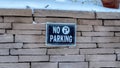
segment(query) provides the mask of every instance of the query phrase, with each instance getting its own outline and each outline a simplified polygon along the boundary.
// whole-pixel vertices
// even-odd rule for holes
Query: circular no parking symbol
[[[62,29],[62,33],[65,34],[69,34],[70,32],[70,28],[68,26],[64,26]]]

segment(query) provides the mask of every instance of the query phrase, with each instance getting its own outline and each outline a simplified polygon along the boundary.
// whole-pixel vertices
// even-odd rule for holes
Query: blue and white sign
[[[76,44],[76,24],[74,23],[47,23],[46,26],[46,44],[52,46],[75,46]]]

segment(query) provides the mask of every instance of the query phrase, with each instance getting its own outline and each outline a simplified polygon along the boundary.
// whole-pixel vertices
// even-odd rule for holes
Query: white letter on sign
[[[50,35],[50,41],[51,43],[53,39],[53,35]]]
[[[53,27],[53,33],[55,33],[59,34],[60,32],[60,27],[58,25],[57,27]]]

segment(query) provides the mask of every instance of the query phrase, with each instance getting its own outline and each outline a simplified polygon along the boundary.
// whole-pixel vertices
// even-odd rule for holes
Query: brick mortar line
[[[94,11],[95,20],[97,20],[97,13]]]
[[[60,63],[62,62],[57,62],[57,68],[60,68]]]
[[[1,16],[3,21],[4,24],[4,16]]]
[[[102,20],[102,26],[104,26],[104,20]]]
[[[90,68],[90,61],[88,61],[88,68]]]
[[[30,68],[32,68],[32,62],[29,63]]]

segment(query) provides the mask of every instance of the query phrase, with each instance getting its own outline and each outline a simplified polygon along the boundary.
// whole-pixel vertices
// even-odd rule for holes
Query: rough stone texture
[[[96,18],[101,19],[120,19],[120,13],[118,12],[97,12],[96,14]]]
[[[79,54],[79,49],[48,49],[48,54]]]
[[[77,31],[93,31],[93,27],[90,25],[77,25]]]
[[[120,48],[120,43],[108,43],[104,44],[106,43],[102,43],[97,45],[99,46],[97,47],[104,48]]]
[[[90,37],[77,37],[76,41],[77,43],[82,42],[86,43],[91,42],[92,42],[92,38]]]
[[[30,35],[38,35],[42,34],[42,32],[38,30],[39,31],[35,30],[37,31],[27,30],[7,30],[7,33],[10,34],[23,34],[27,35],[25,34]]]
[[[116,59],[116,55],[87,55],[86,57],[86,61],[100,61],[98,62],[105,61],[110,61],[108,62],[112,61],[115,61]]]
[[[23,47],[23,43],[7,43],[3,44],[0,44],[0,49],[4,49],[15,48],[22,48]]]
[[[0,68],[29,68],[30,67],[28,63],[0,63]]]
[[[104,25],[111,26],[119,26],[120,25],[119,21],[120,23],[120,20],[105,20],[104,23]]]
[[[9,49],[0,49],[0,55],[9,55]]]
[[[5,29],[0,29],[0,34],[4,34],[5,33]]]
[[[11,23],[33,23],[33,21],[32,17],[4,17],[4,22]]]
[[[43,48],[41,47],[47,47],[45,48],[50,47],[45,45],[46,44],[24,44],[23,48],[41,48],[39,47]]]
[[[98,46],[95,44],[77,44],[76,47],[79,48],[96,48]]]
[[[19,62],[33,62],[37,61],[35,62],[40,61],[38,62],[43,61],[49,61],[49,56],[19,56]]]
[[[57,64],[58,65],[59,64],[55,63],[32,63],[32,64],[31,68],[58,68]]]
[[[114,32],[82,32],[82,36],[101,36],[99,37],[106,36],[114,36]]]
[[[76,23],[76,19],[70,18],[35,18],[35,22],[40,23],[44,23],[48,22],[59,23],[57,22],[62,23]]]
[[[120,27],[116,26],[117,27],[111,26],[94,26],[94,30],[97,31],[102,31],[100,32],[105,31],[107,32],[108,31],[120,31]]]
[[[3,29],[7,28],[5,29],[10,28],[11,28],[11,23],[0,23],[0,28],[5,28]]]
[[[65,56],[50,56],[50,61],[59,61],[57,62],[62,61],[60,62],[65,61],[70,61],[68,62],[72,61],[70,62],[74,61],[72,62],[77,61],[84,61],[85,58],[84,55],[69,55]]]
[[[7,34],[3,35],[0,35],[0,42],[13,42],[13,35]]]
[[[120,49],[115,49],[115,53],[119,53],[118,54],[120,53]]]
[[[14,23],[13,25],[13,29],[17,29],[26,30],[45,30],[45,24],[40,24],[42,23],[38,24],[26,24]]]
[[[80,49],[80,54],[83,54],[87,55],[92,54],[114,54],[114,49],[99,49],[95,48],[97,49]]]
[[[102,25],[102,20],[84,20],[78,19],[78,24],[83,25]]]
[[[18,56],[0,56],[0,62],[18,62]]]
[[[49,16],[47,17],[51,16],[49,17],[64,17],[77,18],[91,18],[89,19],[95,18],[95,16],[94,12],[87,12],[83,11],[85,12],[81,11],[72,11],[60,10],[62,11],[58,10],[46,10],[48,11],[44,10],[35,9],[35,11],[34,16],[45,17]]]
[[[90,62],[90,68],[98,68],[102,67],[106,68],[104,67],[111,68],[112,67],[113,68],[117,68],[118,67],[119,68],[120,66],[120,62],[115,61],[117,62],[114,61],[112,62]]]
[[[86,62],[82,62],[78,63],[59,63],[59,68],[88,68],[88,63]]]
[[[45,55],[46,53],[46,49],[11,49],[10,53],[13,55],[42,55],[40,54]]]
[[[30,9],[0,9],[0,16],[32,16],[32,10]]]
[[[107,43],[114,42],[120,42],[120,38],[118,37],[93,37],[92,40],[94,42],[100,43],[101,42],[109,42]]]
[[[45,42],[45,37],[43,36],[31,35],[16,35],[15,38],[15,42]]]
[[[81,32],[77,32],[76,35],[77,36],[81,36]]]
[[[115,35],[116,36],[120,36],[120,32],[116,32]]]

